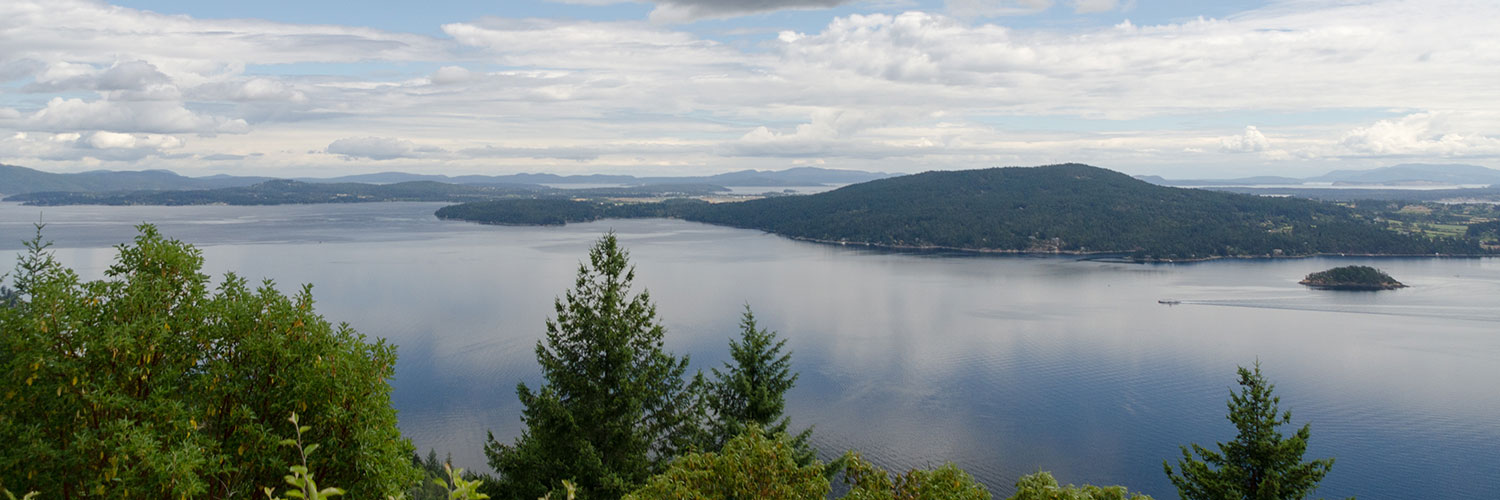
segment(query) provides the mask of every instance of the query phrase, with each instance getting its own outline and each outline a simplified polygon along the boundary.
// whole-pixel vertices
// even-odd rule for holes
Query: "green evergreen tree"
[[[485,448],[490,465],[501,475],[491,493],[496,498],[535,499],[560,486],[562,480],[572,480],[578,487],[579,498],[617,498],[639,486],[681,451],[693,423],[689,406],[693,400],[693,389],[682,380],[689,359],[675,357],[663,349],[664,332],[646,290],[631,296],[634,269],[612,233],[601,238],[589,253],[589,262],[580,265],[574,288],[554,302],[556,317],[546,323],[546,338],[538,343],[535,351],[546,382],[537,391],[518,383],[517,393],[524,406],[523,420],[527,428],[511,445],[500,444],[490,435]]]
[[[762,427],[772,435],[786,433],[790,420],[783,416],[786,392],[794,386],[799,375],[791,370],[790,351],[783,352],[786,340],[777,338],[777,333],[758,327],[753,313],[747,304],[741,322],[740,339],[729,344],[733,364],[726,362],[723,370],[712,369],[714,380],[709,384],[708,401],[715,417],[710,426],[714,449],[720,448],[731,439],[751,429]],[[813,463],[815,453],[808,444],[811,428],[791,437],[791,442],[796,452],[797,464],[806,465]]]
[[[1258,361],[1252,370],[1238,368],[1240,392],[1230,394],[1228,418],[1238,430],[1236,439],[1227,443],[1219,443],[1217,453],[1196,444],[1182,448],[1182,457],[1176,471],[1164,460],[1164,470],[1178,490],[1180,497],[1186,500],[1291,500],[1304,498],[1314,490],[1333,465],[1333,458],[1302,462],[1310,434],[1310,424],[1306,424],[1289,437],[1283,436],[1277,427],[1291,422],[1291,413],[1279,411],[1279,397],[1271,395],[1275,387],[1262,376]]]

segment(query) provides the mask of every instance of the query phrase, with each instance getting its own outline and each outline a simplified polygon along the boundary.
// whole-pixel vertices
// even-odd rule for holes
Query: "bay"
[[[1235,368],[1259,361],[1296,423],[1313,426],[1308,457],[1338,458],[1318,495],[1366,498],[1483,498],[1500,489],[1500,271],[1498,259],[1309,258],[1146,265],[1081,261],[1075,258],[899,253],[799,242],[759,232],[670,220],[612,220],[558,227],[500,227],[436,220],[431,213],[442,204],[400,203],[250,207],[26,207],[0,202],[0,265],[8,270],[39,218],[60,259],[89,279],[99,278],[139,222],[155,222],[165,235],[200,246],[209,274],[271,279],[285,292],[311,282],[321,315],[400,346],[393,396],[403,431],[422,450],[450,451],[460,466],[483,470],[482,444],[487,430],[506,443],[522,430],[514,385],[540,383],[533,350],[556,298],[566,290],[589,246],[604,232],[615,230],[637,268],[637,287],[648,289],[667,328],[668,349],[691,356],[694,370],[720,366],[744,305],[752,306],[762,324],[787,338],[800,379],[787,400],[794,427],[815,425],[814,444],[830,455],[854,448],[883,467],[902,469],[956,462],[1004,498],[1017,476],[1049,469],[1063,482],[1126,485],[1164,499],[1176,497],[1160,465],[1179,456],[1178,445],[1227,441],[1235,431],[1224,417]],[[1308,273],[1350,263],[1378,266],[1412,287],[1379,293],[1312,291],[1295,283]]]

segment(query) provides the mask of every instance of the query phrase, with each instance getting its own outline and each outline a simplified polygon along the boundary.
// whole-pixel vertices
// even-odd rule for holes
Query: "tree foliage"
[[[1333,465],[1333,458],[1302,462],[1310,434],[1310,424],[1306,424],[1290,436],[1284,436],[1277,428],[1291,422],[1291,412],[1279,410],[1279,398],[1273,395],[1274,385],[1263,378],[1258,361],[1252,370],[1238,368],[1240,392],[1231,394],[1228,404],[1228,418],[1239,432],[1233,441],[1218,444],[1218,452],[1194,444],[1183,449],[1176,471],[1164,460],[1163,468],[1184,500],[1291,500],[1304,498],[1314,490]]]
[[[675,357],[663,349],[664,332],[646,290],[631,296],[634,271],[613,233],[602,237],[589,252],[589,262],[580,265],[574,288],[555,302],[555,318],[546,322],[546,338],[537,344],[536,355],[546,381],[537,391],[518,383],[517,393],[524,407],[522,418],[527,427],[511,446],[496,442],[491,434],[485,448],[490,465],[501,475],[494,496],[532,500],[555,488],[560,480],[571,479],[578,485],[580,498],[616,498],[644,483],[648,477],[688,444],[692,394],[682,377],[689,360]]]
[[[790,351],[784,351],[786,340],[777,338],[776,332],[758,327],[753,313],[747,304],[741,320],[741,330],[739,339],[728,344],[733,364],[726,362],[722,371],[716,368],[712,370],[714,380],[709,384],[708,403],[713,413],[713,418],[709,426],[713,441],[711,449],[717,449],[733,438],[751,429],[763,427],[773,435],[786,433],[790,423],[789,418],[783,416],[786,392],[794,386],[798,376],[791,368]],[[791,437],[792,446],[797,450],[797,464],[806,465],[813,463],[816,454],[807,443],[812,429],[807,429]]]
[[[1364,289],[1371,290],[1401,288],[1406,286],[1396,280],[1388,274],[1375,268],[1367,266],[1343,266],[1309,274],[1299,283],[1320,288]]]
[[[653,478],[642,488],[625,497],[632,500],[699,499],[738,499],[807,500],[827,498],[832,486],[824,471],[829,467],[817,461],[807,464],[796,463],[800,452],[791,436],[784,433],[771,434],[757,427],[750,427],[743,433],[730,440],[721,451],[690,453],[674,461],[669,469]],[[895,476],[865,460],[856,453],[848,453],[833,465],[843,472],[848,491],[842,498],[848,500],[990,500],[991,494],[971,476],[951,463],[932,470],[911,470]]]
[[[1021,477],[1016,484],[1016,492],[1007,500],[1153,500],[1149,496],[1138,493],[1131,493],[1123,486],[1111,486],[1103,487],[1091,485],[1076,486],[1072,485],[1061,486],[1049,472],[1043,471]]]
[[[988,500],[992,498],[988,490],[970,475],[952,463],[947,463],[935,469],[927,470],[913,469],[894,477],[884,470],[871,463],[858,454],[850,452],[845,458],[844,482],[851,488],[843,498],[847,500]]]
[[[676,459],[666,471],[651,478],[645,486],[626,496],[626,500],[717,499],[820,500],[827,496],[831,488],[820,463],[798,464],[797,459],[800,452],[787,434],[770,434],[754,426],[726,443],[721,451],[690,453]]]
[[[0,308],[0,407],[0,486],[26,486],[49,498],[150,493],[170,498],[251,496],[265,486],[281,484],[288,457],[278,449],[278,428],[292,411],[303,412],[314,429],[306,437],[323,444],[326,465],[317,472],[324,481],[348,486],[351,495],[368,499],[399,493],[416,476],[406,460],[412,445],[400,436],[389,396],[396,349],[380,340],[372,343],[346,325],[333,326],[314,312],[310,287],[293,297],[279,293],[269,281],[254,290],[232,273],[211,293],[209,278],[200,272],[203,257],[195,247],[162,237],[153,226],[143,224],[133,244],[118,246],[118,258],[101,280],[85,282],[54,259],[38,235],[18,265],[15,285],[24,298],[13,308]]]

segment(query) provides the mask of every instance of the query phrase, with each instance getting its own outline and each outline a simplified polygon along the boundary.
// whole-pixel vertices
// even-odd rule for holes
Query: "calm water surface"
[[[435,220],[437,204],[411,203],[253,207],[28,207],[0,203],[0,264],[6,268],[40,216],[60,258],[88,278],[98,278],[137,222],[155,222],[165,234],[202,247],[209,273],[273,279],[285,291],[310,281],[322,315],[401,346],[393,397],[403,430],[420,448],[451,452],[462,467],[483,468],[482,444],[486,430],[507,442],[521,431],[515,383],[539,383],[533,350],[555,298],[566,290],[589,246],[605,231],[615,230],[637,266],[638,285],[648,289],[668,330],[668,347],[704,370],[724,362],[743,304],[751,304],[763,324],[787,338],[800,379],[786,407],[795,426],[816,425],[815,444],[829,454],[852,448],[888,468],[928,467],[954,460],[1004,498],[1016,477],[1042,468],[1065,482],[1127,485],[1163,499],[1176,497],[1160,466],[1183,444],[1232,440],[1224,403],[1236,380],[1233,368],[1259,360],[1296,424],[1312,423],[1310,456],[1338,459],[1318,494],[1328,497],[1397,498],[1493,498],[1500,482],[1500,261],[1366,258],[1212,262],[1186,265],[1131,265],[1052,258],[901,254],[796,242],[767,234],[670,220],[618,220],[549,228],[484,226]],[[1311,291],[1295,283],[1308,272],[1349,264],[1375,264],[1412,286],[1403,290],[1373,293]],[[1178,306],[1159,306],[1158,299],[1182,300]]]

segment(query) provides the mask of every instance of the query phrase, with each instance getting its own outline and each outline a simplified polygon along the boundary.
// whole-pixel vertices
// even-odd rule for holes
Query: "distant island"
[[[1300,283],[1318,289],[1341,290],[1387,290],[1407,287],[1384,272],[1369,266],[1343,266],[1307,275]]]
[[[0,164],[0,195],[70,192],[109,193],[118,196],[133,192],[198,191],[232,188],[245,188],[273,181],[294,181],[306,184],[361,184],[388,185],[418,182],[453,185],[514,185],[587,187],[650,187],[656,190],[665,185],[706,185],[748,187],[800,187],[850,184],[894,176],[888,173],[808,167],[799,167],[776,171],[766,170],[742,170],[704,176],[654,177],[597,174],[587,175],[561,175],[541,173],[528,173],[497,175],[464,175],[456,176],[386,172],[326,178],[306,178],[280,179],[269,177],[218,175],[202,177],[189,177],[165,170],[123,171],[93,171],[67,174],[51,173],[19,166]]]
[[[462,202],[520,198],[569,199],[575,197],[598,198],[640,198],[645,199],[690,196],[707,196],[729,191],[726,187],[707,184],[655,184],[639,186],[567,189],[527,184],[464,185],[425,181],[413,181],[390,184],[344,183],[312,183],[288,180],[270,180],[249,186],[186,190],[153,190],[101,192],[39,192],[8,196],[4,200],[42,206],[79,205],[150,205],[169,206],[192,205],[265,205],[413,201],[440,202]]]
[[[1171,180],[1156,176],[1138,176],[1143,180],[1154,183],[1179,187],[1318,184],[1347,186],[1368,185],[1400,186],[1447,185],[1475,184],[1480,185],[1500,184],[1500,170],[1477,165],[1459,164],[1413,164],[1396,165],[1365,170],[1335,170],[1323,175],[1299,178],[1279,176],[1260,176],[1225,179],[1181,179]]]
[[[1298,178],[1277,176],[1262,176],[1222,179],[1166,179],[1155,175],[1136,176],[1142,180],[1155,184],[1176,187],[1193,187],[1267,196],[1288,196],[1333,201],[1379,200],[1414,202],[1500,202],[1500,170],[1477,165],[1455,164],[1400,164],[1367,170],[1336,170],[1320,176]]]
[[[710,203],[681,200],[670,203],[622,203],[592,200],[508,200],[445,207],[436,213],[441,218],[501,224],[555,224],[618,217],[664,217],[761,230],[802,240],[901,249],[945,249],[980,252],[1017,253],[1115,254],[1142,261],[1202,260],[1229,257],[1269,257],[1329,254],[1390,255],[1471,255],[1492,254],[1476,238],[1405,233],[1392,230],[1388,222],[1367,212],[1340,205],[1303,199],[1265,197],[1154,185],[1114,171],[1080,164],[932,172],[871,181],[813,195],[774,197],[734,203]]]

